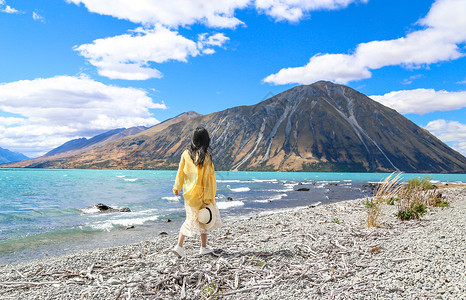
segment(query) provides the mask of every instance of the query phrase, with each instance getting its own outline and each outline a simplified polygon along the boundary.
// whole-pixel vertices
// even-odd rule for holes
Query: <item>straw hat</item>
[[[213,225],[214,221],[213,222],[214,214],[214,208],[212,204],[209,204],[202,208],[201,208],[198,214],[198,221],[207,227]]]

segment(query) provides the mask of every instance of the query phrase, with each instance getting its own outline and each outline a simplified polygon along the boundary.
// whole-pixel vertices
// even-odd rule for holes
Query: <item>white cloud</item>
[[[199,50],[200,50],[202,54],[211,54],[215,53],[215,49],[209,48],[209,46],[223,47],[223,45],[230,39],[227,37],[222,33],[218,33],[208,36],[206,32],[202,34],[198,35],[198,39],[197,46]]]
[[[408,78],[404,79],[401,83],[405,85],[408,85],[412,83],[413,81],[423,77],[422,73],[417,75],[413,75]]]
[[[462,154],[466,156],[466,124],[463,124],[457,121],[451,121],[441,119],[429,122],[425,128],[436,136],[444,142],[448,143],[452,143],[453,148]]]
[[[82,137],[90,137],[108,130],[120,127],[149,126],[159,123],[152,115],[149,109],[166,109],[165,103],[154,103],[144,90],[132,88],[125,88],[107,85],[90,79],[86,77],[57,76],[52,78],[19,81],[0,84],[0,110],[18,115],[21,117],[0,117],[0,146],[12,150],[21,152],[29,156],[36,156],[50,150],[71,139]]]
[[[40,15],[35,12],[33,12],[32,15],[33,20],[38,21],[44,23],[45,21],[44,17]]]
[[[21,125],[26,124],[26,120],[25,118],[9,117],[0,117],[0,124],[2,124],[4,126],[8,126]]]
[[[214,53],[213,46],[222,46],[229,38],[220,33],[209,36],[206,34],[200,35],[197,43],[182,36],[177,32],[161,26],[157,26],[153,29],[147,29],[139,28],[134,30],[132,34],[126,34],[118,36],[95,40],[92,44],[85,44],[74,48],[92,64],[98,68],[98,72],[101,76],[105,76],[112,79],[143,80],[162,77],[162,73],[151,65],[151,63],[163,63],[172,60],[186,62],[188,57],[193,57],[202,54],[210,54]]]
[[[272,17],[278,21],[286,20],[292,22],[296,22],[305,17],[307,12],[317,10],[326,9],[331,10],[344,8],[355,2],[363,2],[367,4],[368,0],[256,0],[255,5],[258,10]]]
[[[341,83],[368,78],[372,76],[370,70],[377,69],[387,66],[400,65],[404,67],[420,67],[428,64],[457,59],[464,56],[458,45],[466,42],[466,19],[463,14],[466,9],[466,0],[437,0],[432,6],[426,17],[418,21],[418,24],[426,28],[412,32],[401,38],[392,40],[376,41],[359,44],[353,54],[318,54],[311,58],[308,64],[302,67],[285,68],[265,78],[264,82],[275,84],[285,84],[292,83],[309,84],[318,80],[329,80]]]
[[[113,0],[111,5],[105,0],[67,0],[67,2],[77,4],[75,5],[83,4],[89,11],[118,18],[128,20],[134,23],[150,25],[163,25],[174,28],[180,26],[190,25],[200,22],[210,27],[229,28],[233,28],[243,23],[234,16],[235,9],[247,7],[250,0],[160,0],[155,1],[151,0]]]
[[[441,91],[436,91],[433,89],[415,89],[413,90],[407,90],[393,91],[384,95],[376,95],[370,96],[370,98],[398,111],[400,113],[405,114],[409,113],[424,114],[436,111],[446,111],[460,109],[466,106],[466,91],[455,92]]]
[[[0,10],[1,11],[5,13],[12,14],[19,13],[19,11],[17,9],[13,8],[8,5],[5,6],[5,7]]]

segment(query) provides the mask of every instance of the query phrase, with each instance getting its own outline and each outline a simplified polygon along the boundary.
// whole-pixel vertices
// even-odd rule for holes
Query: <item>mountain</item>
[[[180,155],[189,144],[193,129],[201,125],[206,127],[211,134],[213,159],[217,170],[333,171],[386,172],[396,171],[440,173],[466,173],[466,158],[446,145],[431,134],[413,123],[395,111],[346,86],[321,81],[310,85],[298,86],[252,106],[240,106],[203,116],[199,116],[172,124],[160,130],[149,129],[136,135],[116,140],[103,146],[81,154],[63,159],[52,160],[40,165],[31,164],[29,167],[75,168],[173,169],[177,167]]]
[[[89,139],[83,138],[76,139],[69,141],[62,145],[48,152],[45,156],[51,156],[72,151],[76,151],[81,150],[80,152],[84,152],[92,147],[98,147],[103,145],[111,141],[124,137],[136,134],[147,129],[147,128],[143,126],[137,127],[132,127],[128,129],[124,128],[120,128],[105,132],[94,137]]]
[[[193,111],[189,111],[148,128],[142,126],[129,128],[130,129],[121,128],[112,130],[101,134],[89,139],[83,138],[76,139],[69,141],[58,147],[50,151],[42,157],[5,165],[7,167],[34,167],[36,168],[53,167],[57,161],[64,161],[71,157],[75,157],[83,153],[92,153],[92,149],[98,149],[114,141],[130,136],[139,136],[139,134],[153,134],[158,132],[169,126],[201,115]],[[101,150],[97,150],[98,153]]]
[[[18,152],[13,152],[11,151],[0,147],[0,164],[15,162],[28,159],[26,156]]]

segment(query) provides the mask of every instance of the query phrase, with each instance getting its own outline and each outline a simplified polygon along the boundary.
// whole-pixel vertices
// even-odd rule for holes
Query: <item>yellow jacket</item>
[[[216,184],[215,171],[210,155],[206,155],[203,166],[196,166],[190,156],[188,150],[185,150],[181,156],[181,158],[173,189],[174,192],[183,189],[183,197],[188,205],[194,208],[200,209],[202,205],[211,203],[215,205]]]

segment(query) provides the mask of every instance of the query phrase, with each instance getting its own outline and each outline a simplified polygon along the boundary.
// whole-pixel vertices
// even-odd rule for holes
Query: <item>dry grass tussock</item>
[[[400,191],[403,187],[401,183],[401,173],[392,173],[379,184],[373,197],[366,199],[366,206],[368,207],[368,211],[367,226],[371,227],[375,227],[381,225],[381,218],[383,205],[398,195]]]
[[[394,205],[396,202],[397,208],[396,216],[401,220],[419,219],[427,210],[427,207],[445,207],[449,205],[444,196],[436,188],[431,182],[431,178],[427,176],[423,178],[415,178],[408,180],[407,184],[401,184],[401,173],[392,173],[380,183],[376,190],[375,195],[371,198],[366,198],[366,206],[368,210],[367,226],[372,227],[380,226],[382,222],[381,218],[383,206],[386,204]]]

